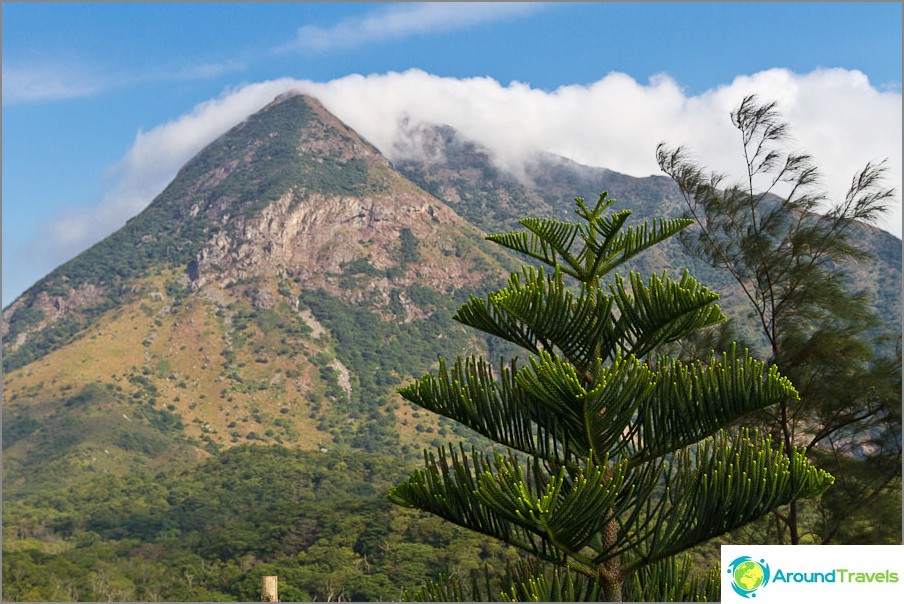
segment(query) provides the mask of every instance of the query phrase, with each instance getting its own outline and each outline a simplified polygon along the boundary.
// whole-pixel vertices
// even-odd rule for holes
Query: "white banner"
[[[871,604],[904,602],[904,545],[806,545],[790,546],[768,545],[721,545],[721,601],[725,604],[739,604],[751,600],[757,604],[806,602],[818,598],[826,598],[830,601],[851,601],[852,597]]]

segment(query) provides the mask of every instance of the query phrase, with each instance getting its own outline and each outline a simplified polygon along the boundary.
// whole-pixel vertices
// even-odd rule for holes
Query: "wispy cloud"
[[[427,3],[401,3],[376,11],[369,15],[344,20],[330,27],[306,26],[299,27],[297,39],[279,49],[321,52],[336,49],[350,49],[374,42],[379,42],[413,36],[450,31],[490,22],[519,17],[532,14],[544,8],[544,3],[522,2],[461,3],[455,2],[431,2]]]
[[[61,101],[98,95],[114,89],[151,82],[173,82],[215,78],[244,69],[246,65],[243,61],[227,61],[218,63],[203,63],[183,65],[170,69],[158,67],[126,74],[106,72],[100,69],[76,63],[47,63],[20,65],[2,65],[2,101],[4,105],[17,105],[31,103]]]
[[[91,74],[85,69],[77,66],[57,64],[43,64],[24,66],[12,66],[4,64],[2,71],[2,99],[4,104],[11,104],[63,100],[91,96],[103,88],[103,81],[95,74]]]
[[[209,79],[236,72],[245,69],[247,65],[244,61],[236,60],[220,62],[192,64],[183,66],[170,70],[165,70],[149,73],[148,75],[138,77],[142,81],[182,81],[200,79]]]

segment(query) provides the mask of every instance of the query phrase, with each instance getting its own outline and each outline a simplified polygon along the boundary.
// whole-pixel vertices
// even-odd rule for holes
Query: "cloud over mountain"
[[[738,133],[731,125],[728,114],[746,94],[755,93],[764,99],[775,99],[782,114],[790,122],[796,146],[812,153],[823,174],[822,186],[833,200],[842,198],[854,173],[869,161],[889,160],[889,186],[896,187],[900,201],[902,152],[901,93],[878,90],[860,71],[833,69],[797,74],[780,68],[738,77],[731,83],[690,97],[666,74],[643,84],[624,74],[612,73],[591,84],[564,86],[548,92],[517,81],[505,85],[491,78],[450,79],[415,70],[367,76],[353,75],[323,83],[285,78],[240,86],[201,104],[177,119],[137,134],[132,147],[112,170],[114,183],[98,206],[83,214],[68,216],[48,226],[40,241],[48,270],[113,231],[151,202],[186,161],[211,141],[285,91],[296,89],[316,96],[332,112],[393,159],[417,149],[405,125],[427,122],[449,125],[490,149],[499,167],[518,173],[533,152],[541,150],[563,155],[578,162],[638,176],[660,173],[654,157],[656,144],[686,145],[697,159],[714,169],[738,178],[743,165]],[[901,210],[899,202],[881,226],[894,234],[901,236]]]

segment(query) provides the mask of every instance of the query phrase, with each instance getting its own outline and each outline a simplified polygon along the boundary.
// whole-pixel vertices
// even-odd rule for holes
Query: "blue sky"
[[[401,117],[449,123],[492,147],[500,164],[517,171],[522,151],[536,147],[639,176],[656,173],[653,156],[657,141],[686,144],[717,169],[733,151],[728,112],[748,91],[778,100],[800,143],[816,155],[827,175],[826,188],[834,197],[864,162],[889,157],[891,185],[901,190],[902,3],[872,3],[442,3],[56,3],[6,2],[2,3],[2,302],[4,307],[44,274],[117,228],[148,204],[193,153],[286,88],[299,88],[321,97],[327,107],[391,156],[410,142],[397,127]],[[899,207],[883,227],[901,236]]]

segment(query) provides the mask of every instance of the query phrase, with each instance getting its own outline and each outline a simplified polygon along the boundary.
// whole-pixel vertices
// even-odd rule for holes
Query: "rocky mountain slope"
[[[452,309],[470,292],[485,289],[505,276],[510,260],[483,239],[484,233],[401,175],[376,150],[309,97],[290,94],[275,101],[197,154],[148,208],[119,231],[50,274],[4,310],[4,470],[6,491],[94,471],[105,472],[160,462],[158,456],[194,459],[232,445],[256,440],[315,450],[341,446],[370,448],[421,443],[438,428],[435,419],[414,420],[415,409],[401,407],[392,387],[426,369],[443,347],[485,349],[487,345],[451,322]]]

